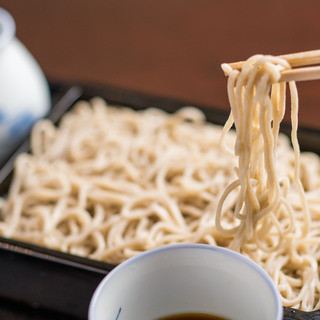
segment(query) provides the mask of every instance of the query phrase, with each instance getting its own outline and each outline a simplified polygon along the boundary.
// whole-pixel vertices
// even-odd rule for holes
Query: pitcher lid
[[[15,36],[16,28],[15,22],[13,18],[10,13],[2,8],[0,8],[0,50],[4,48],[12,39]]]

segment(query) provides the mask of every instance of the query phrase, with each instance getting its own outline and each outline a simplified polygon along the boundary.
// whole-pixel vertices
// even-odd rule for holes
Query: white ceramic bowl
[[[45,77],[37,62],[26,48],[15,36],[15,23],[11,15],[5,10],[0,7],[0,151],[0,163],[15,149],[28,134],[33,124],[40,118],[44,116],[49,112],[51,105],[51,99],[48,85]]]
[[[256,264],[247,258],[233,251],[219,247],[199,244],[179,244],[177,245],[170,245],[144,252],[120,264],[106,276],[96,290],[92,298],[89,309],[89,320],[154,320],[161,317],[180,313],[193,312],[198,312],[217,315],[232,320],[282,320],[282,307],[279,294],[268,274]]]

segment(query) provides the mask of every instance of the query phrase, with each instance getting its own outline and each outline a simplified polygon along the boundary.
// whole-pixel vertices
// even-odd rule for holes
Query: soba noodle
[[[223,65],[224,71],[229,74],[228,85],[228,93],[231,109],[231,113],[224,130],[230,129],[230,124],[234,122],[237,134],[234,152],[238,156],[237,177],[226,189],[217,206],[216,229],[223,234],[234,237],[229,247],[247,255],[265,268],[273,278],[283,298],[284,305],[309,310],[319,307],[319,271],[317,256],[319,251],[317,234],[318,230],[318,212],[312,217],[307,201],[318,202],[312,193],[318,193],[318,184],[307,191],[307,185],[301,184],[312,177],[307,174],[300,174],[300,151],[297,138],[298,118],[298,97],[295,82],[289,82],[291,101],[291,120],[292,126],[291,139],[293,151],[277,159],[276,154],[282,152],[278,142],[280,125],[285,113],[286,83],[278,83],[281,70],[291,68],[286,60],[270,56],[256,55],[247,60],[240,71],[230,69],[228,65]],[[238,197],[232,212],[239,222],[236,227],[228,228],[223,226],[223,203],[235,189]],[[284,167],[284,157],[291,158],[290,171]],[[303,164],[304,171],[308,165]],[[312,174],[319,175],[318,170]],[[278,164],[281,169],[277,170]]]
[[[34,243],[70,253],[113,263],[118,263],[142,251],[167,244],[183,242],[196,242],[228,247],[238,251],[254,260],[268,272],[278,287],[284,305],[306,310],[319,309],[320,215],[320,157],[311,153],[300,153],[296,134],[298,105],[297,92],[294,83],[290,83],[292,110],[292,148],[290,140],[278,132],[285,109],[285,84],[277,82],[281,69],[290,67],[286,61],[267,56],[254,56],[247,61],[240,72],[224,66],[229,75],[228,86],[231,114],[224,128],[208,123],[200,110],[188,106],[171,114],[152,108],[141,111],[108,105],[100,98],[80,102],[64,116],[57,127],[46,119],[36,124],[31,134],[31,154],[22,154],[17,158],[13,178],[8,195],[0,201],[1,214],[0,235]],[[234,122],[236,130],[229,130]]]

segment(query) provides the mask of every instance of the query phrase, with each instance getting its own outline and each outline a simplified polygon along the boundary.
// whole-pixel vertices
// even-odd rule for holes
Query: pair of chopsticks
[[[287,60],[293,69],[285,70],[281,71],[281,76],[279,82],[299,81],[316,80],[320,79],[320,66],[315,66],[316,64],[320,64],[320,50],[311,50],[313,51],[308,51],[282,55],[277,56],[286,60]],[[244,61],[238,61],[240,62],[228,63],[227,65],[233,69],[241,70]],[[305,67],[310,65],[314,65],[310,67]]]

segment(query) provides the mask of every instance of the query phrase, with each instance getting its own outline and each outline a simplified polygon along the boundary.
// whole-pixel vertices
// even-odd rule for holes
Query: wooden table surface
[[[33,0],[2,0],[0,5],[12,14],[17,24],[17,36],[28,48],[38,61],[48,78],[63,81],[95,83],[162,96],[178,98],[199,104],[229,109],[226,91],[226,80],[220,68],[221,63],[245,59],[256,53],[273,54],[280,54],[320,48],[320,2],[316,0],[273,0],[269,1],[249,0],[133,0],[57,0],[53,1]],[[300,124],[316,127],[320,127],[320,81],[311,81],[298,84],[300,99]]]

